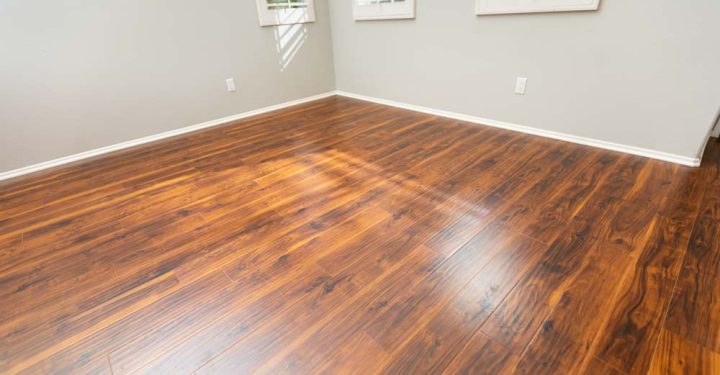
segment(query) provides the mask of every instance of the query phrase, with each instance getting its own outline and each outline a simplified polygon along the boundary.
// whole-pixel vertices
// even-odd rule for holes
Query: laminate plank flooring
[[[0,183],[0,374],[605,374],[720,374],[720,144],[711,141],[701,168],[692,168],[506,131],[340,97],[333,97]]]

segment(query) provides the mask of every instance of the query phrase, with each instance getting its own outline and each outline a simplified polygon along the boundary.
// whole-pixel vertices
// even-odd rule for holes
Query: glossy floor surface
[[[712,142],[702,168],[692,168],[515,133],[343,98],[334,97],[0,184],[0,372],[10,374],[317,374],[720,374],[720,147]]]

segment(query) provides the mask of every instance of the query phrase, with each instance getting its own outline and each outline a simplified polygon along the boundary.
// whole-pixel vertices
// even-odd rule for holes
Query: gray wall
[[[328,91],[335,88],[327,0],[317,0],[318,22],[298,27],[297,36],[304,38],[304,43],[289,62],[281,60],[287,51],[278,51],[277,28],[259,28],[255,3],[251,0],[0,0],[0,172],[219,118]],[[227,93],[224,80],[235,76],[239,92]]]
[[[304,42],[294,55],[278,49],[278,28],[259,28],[253,0],[0,0],[0,172],[332,90],[336,88],[346,91],[662,151],[696,158],[720,106],[720,57],[720,1],[714,0],[604,0],[600,12],[474,17],[474,0],[418,0],[417,20],[404,21],[353,22],[351,0],[317,0],[318,22],[296,28]],[[530,78],[527,95],[518,97],[512,93],[516,75]],[[235,76],[239,92],[225,92],[224,79]]]
[[[337,85],[340,90],[613,142],[652,149],[689,157],[697,157],[720,106],[720,0],[603,0],[599,12],[493,16],[476,17],[473,12],[475,0],[417,0],[417,19],[408,21],[353,22],[350,0],[340,0],[331,2],[331,11]],[[523,96],[512,94],[516,76],[529,77],[527,94]]]

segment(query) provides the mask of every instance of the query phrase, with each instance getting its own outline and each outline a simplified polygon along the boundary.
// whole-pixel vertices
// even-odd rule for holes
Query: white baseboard
[[[246,112],[170,131],[133,140],[88,151],[52,160],[21,168],[0,173],[0,181],[9,179],[36,172],[70,163],[137,146],[164,139],[212,127],[277,110],[336,95],[335,91],[324,93]]]
[[[525,133],[558,140],[604,149],[626,153],[693,167],[699,167],[701,162],[700,158],[694,158],[678,155],[632,146],[625,145],[589,138],[556,132],[484,118],[409,104],[351,93],[338,90],[337,95],[415,111],[459,120],[503,129]]]
[[[696,167],[700,165],[701,159],[671,154],[663,152],[561,133],[469,115],[440,110],[361,95],[337,90],[250,111],[162,133],[88,151],[56,159],[21,168],[0,173],[0,181],[9,179],[78,161],[168,138],[228,123],[234,121],[328,97],[337,95],[415,111],[459,120],[494,127],[560,140],[610,150],[666,161],[683,165]]]

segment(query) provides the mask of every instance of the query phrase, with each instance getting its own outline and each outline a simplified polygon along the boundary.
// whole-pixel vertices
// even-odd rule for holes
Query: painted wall
[[[211,120],[328,91],[335,89],[327,0],[316,0],[318,22],[289,28],[259,28],[254,0],[0,0],[0,172]],[[225,86],[225,78],[235,77],[239,92],[227,93]]]
[[[417,0],[417,19],[407,21],[353,22],[350,0],[331,2],[331,12],[337,86],[339,90],[428,107],[660,151],[693,158],[697,157],[713,124],[720,100],[720,1],[714,0],[603,0],[599,12],[491,16],[475,17],[473,0]],[[513,93],[517,76],[529,77],[527,95],[520,96]]]
[[[478,17],[473,14],[474,0],[418,0],[417,20],[402,21],[353,22],[351,0],[317,0],[318,22],[295,27],[259,28],[253,0],[214,0],[210,2],[173,0],[0,0],[0,172],[332,90],[340,90],[692,157],[697,157],[720,104],[720,69],[712,62],[720,61],[720,1],[635,0],[631,1],[604,0],[599,12]],[[516,76],[529,77],[528,93],[522,97],[512,93]],[[226,78],[234,76],[240,91],[228,94],[223,83]]]

